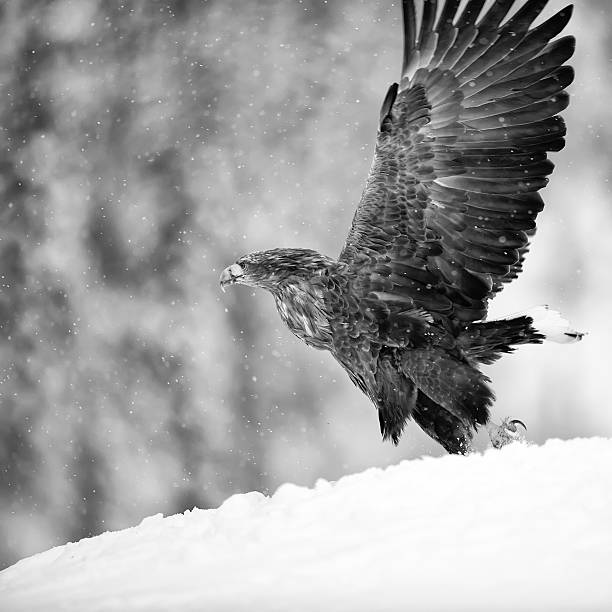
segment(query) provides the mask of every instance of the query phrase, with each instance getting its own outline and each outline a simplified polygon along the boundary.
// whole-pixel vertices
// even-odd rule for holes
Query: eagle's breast
[[[282,319],[293,333],[308,344],[318,349],[330,349],[332,339],[330,323],[326,311],[324,298],[322,289],[304,281],[288,284],[275,294],[276,305]]]

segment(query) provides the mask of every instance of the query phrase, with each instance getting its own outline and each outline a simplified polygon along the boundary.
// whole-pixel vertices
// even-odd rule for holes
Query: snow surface
[[[218,510],[194,510],[165,518],[159,515],[146,518],[139,526],[68,544],[25,559],[0,573],[0,611],[73,611],[284,611],[505,610],[612,610],[612,440],[595,438],[548,442],[542,447],[519,444],[466,457],[451,456],[407,461],[385,470],[373,469],[333,482],[320,481],[311,489],[285,484],[270,499],[256,492],[230,497]]]

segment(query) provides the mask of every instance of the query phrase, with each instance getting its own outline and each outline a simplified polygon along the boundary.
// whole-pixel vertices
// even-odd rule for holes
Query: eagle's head
[[[227,285],[238,283],[256,287],[261,287],[273,292],[285,283],[297,282],[309,279],[324,272],[333,260],[310,249],[279,248],[245,255],[223,270],[220,277],[220,283],[222,290]]]

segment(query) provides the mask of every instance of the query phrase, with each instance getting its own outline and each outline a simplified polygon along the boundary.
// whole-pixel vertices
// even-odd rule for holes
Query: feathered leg
[[[470,452],[474,429],[470,424],[456,417],[419,391],[416,406],[412,414],[415,421],[425,433],[445,448],[448,453],[455,454],[466,454]]]
[[[380,428],[383,440],[391,439],[394,445],[398,444],[406,422],[410,417],[416,404],[417,394],[417,389],[413,382],[396,369],[393,363],[392,353],[382,353],[379,359],[376,375],[375,403],[378,409]]]
[[[489,416],[489,408],[495,397],[488,385],[489,379],[477,369],[441,350],[435,349],[407,349],[401,355],[399,367],[416,385],[423,394],[445,409],[459,420],[464,420],[475,428],[488,422]]]

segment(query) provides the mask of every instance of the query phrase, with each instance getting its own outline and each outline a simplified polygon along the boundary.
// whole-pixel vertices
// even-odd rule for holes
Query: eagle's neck
[[[302,280],[283,284],[273,293],[280,316],[294,334],[311,346],[321,349],[330,349],[332,339],[329,318],[325,307],[324,290],[320,283],[313,283]]]

